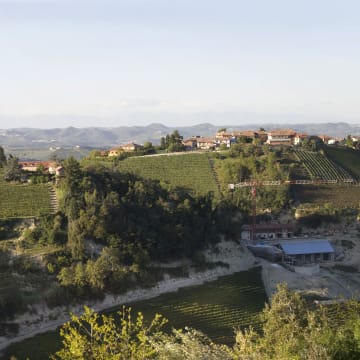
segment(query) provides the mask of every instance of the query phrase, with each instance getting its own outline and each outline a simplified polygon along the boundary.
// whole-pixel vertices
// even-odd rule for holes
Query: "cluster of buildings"
[[[45,173],[52,175],[55,175],[56,177],[63,176],[64,174],[64,168],[56,163],[55,161],[19,161],[19,165],[21,166],[22,170],[30,172],[36,172],[40,169]]]
[[[233,144],[243,142],[265,144],[273,146],[295,146],[301,144],[302,141],[310,137],[307,133],[303,133],[290,129],[277,129],[269,131],[259,130],[254,130],[234,131],[230,133],[223,131],[218,132],[215,136],[211,137],[194,136],[184,140],[183,143],[188,150],[200,149],[205,150],[215,149],[219,147],[223,144],[228,148]],[[325,135],[321,135],[317,136],[326,144],[333,145],[340,143],[345,140],[342,138],[338,138]],[[360,141],[360,136],[351,136],[352,142]]]
[[[249,130],[226,132],[226,130],[220,131],[213,136],[204,137],[199,135],[186,138],[182,142],[186,150],[214,150],[221,147],[230,148],[233,144],[240,143],[248,143],[267,144],[271,146],[295,146],[300,144],[304,139],[309,138],[309,135],[305,133],[301,133],[291,129],[279,129],[267,131],[262,129],[260,130]],[[129,143],[111,149],[103,155],[113,157],[120,155],[123,152],[134,152],[143,149],[143,146],[135,143]],[[344,140],[324,135],[319,136],[325,144],[335,144],[342,140]]]
[[[273,145],[274,146],[280,145],[289,146],[298,144],[309,135],[303,133],[299,133],[290,129],[280,129],[271,131],[259,130],[255,131],[251,130],[238,131],[234,131],[230,133],[223,131],[218,132],[214,137],[206,137],[196,136],[185,139],[183,143],[187,149],[197,149],[208,150],[217,148],[224,144],[228,149],[233,144],[241,142],[248,142]]]
[[[255,256],[263,257],[275,261],[280,261],[289,265],[293,268],[306,265],[317,264],[325,262],[331,262],[335,260],[335,251],[329,241],[325,239],[311,239],[307,238],[301,239],[294,237],[295,225],[291,223],[284,224],[274,223],[264,223],[266,224],[246,225],[242,227],[241,237],[250,250]]]

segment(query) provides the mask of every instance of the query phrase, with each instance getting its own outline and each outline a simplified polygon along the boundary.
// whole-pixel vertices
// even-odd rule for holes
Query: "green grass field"
[[[202,331],[215,341],[231,345],[234,341],[234,328],[252,326],[258,329],[260,322],[259,316],[267,299],[261,279],[260,267],[252,270],[220,278],[216,281],[197,286],[181,289],[177,292],[162,295],[153,299],[130,304],[134,312],[140,311],[144,313],[146,320],[151,318],[158,312],[169,319],[169,327],[181,328],[186,325]],[[32,359],[40,360],[48,359],[48,354],[56,351],[61,345],[58,334],[54,332],[49,332],[13,345],[7,351],[7,356],[14,355],[20,360],[24,359],[28,356]]]
[[[216,198],[219,196],[219,191],[216,183],[215,176],[210,163],[209,155],[205,153],[191,154],[181,153],[183,154],[157,156],[135,157],[131,157],[124,160],[119,163],[118,168],[121,171],[133,173],[143,178],[156,179],[167,185],[171,188],[178,187],[182,187],[190,190],[197,194],[203,195],[209,192],[213,192]]]

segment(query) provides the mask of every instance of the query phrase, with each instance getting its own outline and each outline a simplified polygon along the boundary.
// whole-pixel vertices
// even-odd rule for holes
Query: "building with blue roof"
[[[282,241],[279,242],[279,246],[283,252],[283,260],[286,262],[290,262],[297,265],[330,261],[334,261],[335,256],[335,252],[333,248],[328,240],[322,240],[314,239],[312,240],[304,240]]]

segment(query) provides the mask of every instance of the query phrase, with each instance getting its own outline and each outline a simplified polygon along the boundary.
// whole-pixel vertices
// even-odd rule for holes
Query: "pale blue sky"
[[[188,125],[203,122],[219,124],[239,124],[253,121],[266,122],[301,122],[344,121],[360,123],[360,108],[358,98],[360,91],[360,1],[304,0],[218,0],[0,0],[0,128],[24,126],[42,127],[144,125],[155,121],[170,125]]]

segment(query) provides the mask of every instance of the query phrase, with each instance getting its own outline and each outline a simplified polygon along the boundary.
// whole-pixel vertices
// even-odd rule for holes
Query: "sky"
[[[344,0],[159,0],[0,0],[0,128],[29,127],[50,128],[54,127],[121,126],[145,125],[156,122],[171,126],[192,125],[207,122],[226,125],[256,122],[339,122],[360,123],[360,108],[358,98],[360,91],[360,2]]]

